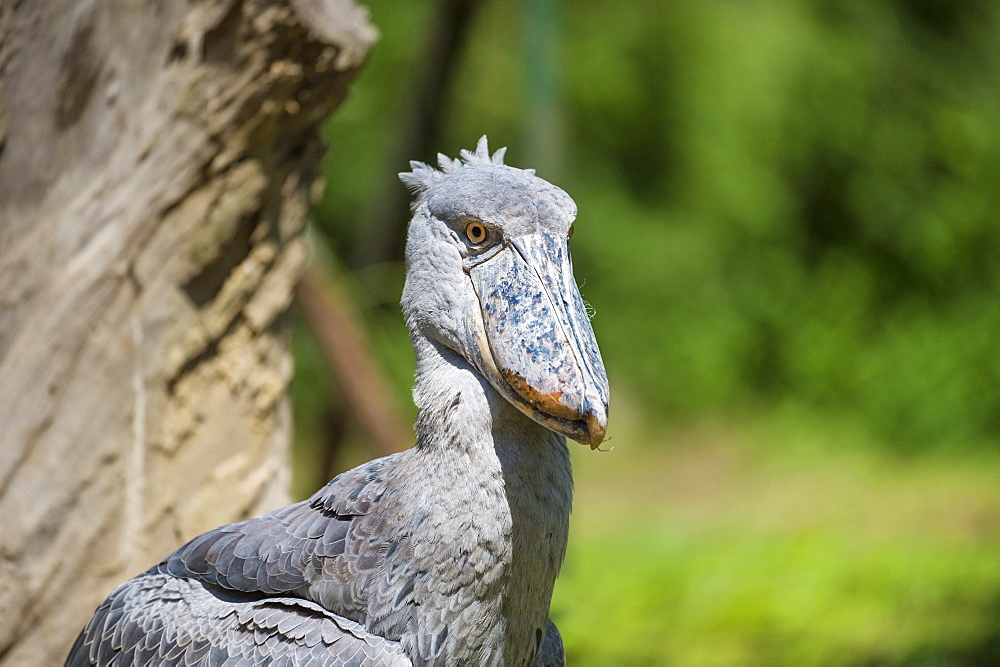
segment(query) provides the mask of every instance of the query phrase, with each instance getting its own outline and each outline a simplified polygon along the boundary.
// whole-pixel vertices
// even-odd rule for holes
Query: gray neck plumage
[[[480,545],[475,551],[492,551],[497,557],[495,600],[500,621],[493,639],[506,662],[532,656],[547,621],[547,613],[555,579],[565,554],[572,497],[572,473],[565,439],[533,421],[512,406],[459,354],[423,338],[414,337],[417,369],[414,398],[419,409],[416,447],[410,451],[419,458],[428,484],[449,485],[449,493],[437,497],[443,521],[463,522],[448,528],[452,535],[476,534]]]
[[[478,371],[461,355],[442,345],[421,336],[414,336],[413,342],[416,358],[416,377],[413,395],[418,411],[416,426],[418,449],[447,449],[498,455],[507,450],[518,450],[523,457],[535,449],[533,456],[550,457],[555,462],[566,458],[565,438],[550,431],[527,417],[500,395]]]

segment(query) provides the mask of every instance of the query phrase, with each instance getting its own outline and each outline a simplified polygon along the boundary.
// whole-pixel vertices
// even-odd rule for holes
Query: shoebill
[[[596,448],[605,435],[609,392],[605,371],[584,305],[574,280],[568,244],[577,210],[567,193],[526,171],[503,164],[504,148],[490,156],[484,136],[475,151],[462,151],[461,160],[439,156],[439,170],[415,161],[400,179],[416,193],[406,251],[406,281],[401,303],[416,355],[416,443],[411,449],[364,464],[340,475],[307,500],[260,517],[217,528],[190,541],[149,570],[117,588],[97,610],[76,641],[66,664],[430,664],[537,665],[564,664],[562,642],[548,615],[553,586],[566,549],[573,480],[566,437]]]

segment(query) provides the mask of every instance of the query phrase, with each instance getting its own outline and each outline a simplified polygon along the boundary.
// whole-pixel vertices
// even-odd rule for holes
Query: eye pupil
[[[466,227],[466,234],[468,238],[472,243],[479,244],[486,240],[487,236],[487,230],[484,225],[478,222],[470,222]]]

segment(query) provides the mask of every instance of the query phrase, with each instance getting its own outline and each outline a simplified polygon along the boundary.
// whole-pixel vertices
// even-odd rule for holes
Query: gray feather
[[[119,587],[104,601],[78,637],[67,665],[253,665],[566,664],[562,641],[547,614],[554,582],[565,552],[572,492],[571,470],[564,434],[606,418],[607,383],[588,321],[553,321],[552,309],[579,301],[564,239],[577,211],[568,194],[525,171],[504,165],[505,148],[491,154],[484,136],[473,151],[462,151],[459,159],[438,155],[438,169],[417,161],[399,178],[419,195],[407,245],[407,281],[402,302],[417,356],[417,444],[409,450],[367,463],[340,475],[307,500],[252,519],[217,528],[191,540],[148,571]],[[557,387],[552,400],[575,391],[581,412],[552,422],[535,401],[519,399],[508,380],[496,377],[498,360],[548,368],[560,367],[542,356],[561,353],[556,335],[571,335],[576,357],[588,363],[559,377],[586,379],[589,385]],[[525,323],[547,332],[548,347],[514,344],[500,354],[472,341],[486,327],[509,342]],[[519,275],[539,276],[534,291],[510,287],[512,273],[484,286],[478,266],[503,267],[514,261],[548,263],[541,274],[527,265]],[[470,218],[489,228],[490,248],[469,248],[464,239]],[[547,255],[512,250],[510,239],[544,238]],[[505,261],[488,259],[506,250]]]
[[[355,664],[360,665],[411,665],[410,661],[396,643],[368,633],[357,623],[336,615],[310,601],[289,597],[261,597],[232,592],[201,582],[150,572],[123,584],[102,604],[78,638],[67,660],[67,665],[198,664],[212,665],[233,664],[257,665],[269,663],[303,665]],[[121,615],[116,623],[122,629],[108,640],[104,636],[107,621],[117,612]]]

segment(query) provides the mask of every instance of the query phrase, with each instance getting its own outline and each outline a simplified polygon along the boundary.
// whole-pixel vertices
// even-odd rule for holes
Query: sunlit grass
[[[572,444],[577,489],[568,554],[550,611],[562,633],[573,665],[1000,664],[1000,448],[986,446],[907,454],[872,439],[859,422],[788,410],[669,429],[612,379],[615,387],[608,454]],[[326,476],[317,467],[320,433],[299,428],[296,461],[297,497],[308,496]],[[346,469],[373,456],[350,431],[336,468]],[[298,393],[296,403],[302,409],[326,396]]]
[[[822,447],[823,431],[810,430],[808,448],[766,439],[794,437],[786,430],[759,426],[716,426],[659,434],[642,431],[628,410],[621,411],[613,454],[574,453],[578,494],[568,555],[552,605],[552,615],[562,631],[572,664],[996,664],[1000,659],[1000,457],[986,454],[898,456],[862,442]]]

